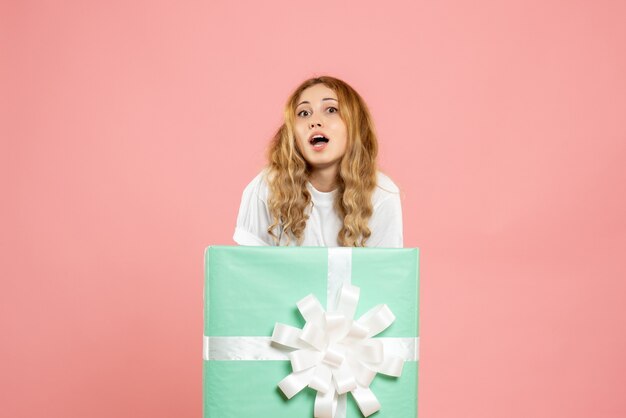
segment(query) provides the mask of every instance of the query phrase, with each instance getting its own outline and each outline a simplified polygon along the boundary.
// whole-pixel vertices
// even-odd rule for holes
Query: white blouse
[[[266,177],[268,169],[264,169],[244,188],[233,240],[240,245],[253,246],[271,246],[275,245],[273,238],[268,234],[267,229],[271,223],[271,216],[268,207],[269,188]],[[372,196],[373,212],[368,224],[372,234],[366,243],[366,247],[378,247],[399,248],[403,247],[402,215],[399,189],[390,178],[378,171],[377,176],[377,185]],[[301,246],[315,246],[338,247],[337,236],[342,226],[342,221],[337,214],[333,206],[337,190],[329,192],[321,192],[315,189],[310,182],[306,183],[312,198],[312,203],[305,212],[309,215],[304,232],[304,239]],[[281,244],[285,245],[287,237],[281,236]],[[289,245],[298,245],[293,238]]]

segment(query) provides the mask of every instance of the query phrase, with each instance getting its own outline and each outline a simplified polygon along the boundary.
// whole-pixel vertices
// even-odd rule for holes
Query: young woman
[[[244,189],[233,239],[240,245],[268,245],[402,247],[403,243],[401,202],[398,189],[391,179],[376,170],[377,140],[369,110],[360,95],[346,83],[333,77],[323,76],[304,81],[289,97],[284,112],[284,122],[275,134],[268,153],[269,165]]]

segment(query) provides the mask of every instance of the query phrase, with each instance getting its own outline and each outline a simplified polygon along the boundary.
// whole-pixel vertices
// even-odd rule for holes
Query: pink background
[[[311,2],[5,1],[0,4],[1,155],[0,414],[7,417],[198,417],[201,413],[202,257],[206,245],[230,243],[242,189],[262,167],[267,142],[279,124],[284,101],[299,82],[313,75],[331,74],[350,82],[369,103],[380,135],[381,166],[404,191],[405,245],[422,248],[419,418],[626,417],[626,194],[626,5],[623,1],[441,0],[435,1]]]

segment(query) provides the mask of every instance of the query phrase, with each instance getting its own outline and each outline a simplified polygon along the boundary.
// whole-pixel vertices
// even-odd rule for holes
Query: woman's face
[[[335,92],[323,84],[316,84],[303,91],[298,99],[295,114],[295,126],[296,144],[306,161],[315,169],[327,168],[334,165],[338,166],[347,149],[347,126],[339,115],[340,107]]]

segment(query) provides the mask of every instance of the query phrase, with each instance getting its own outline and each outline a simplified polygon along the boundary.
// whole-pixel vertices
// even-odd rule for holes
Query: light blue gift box
[[[215,354],[217,344],[227,345],[241,337],[271,337],[275,324],[282,323],[301,328],[306,324],[295,303],[312,293],[326,308],[327,300],[338,289],[331,289],[329,270],[334,254],[342,253],[341,263],[350,283],[361,288],[355,319],[377,305],[386,304],[396,317],[393,324],[375,337],[386,339],[411,339],[415,341],[415,355],[413,359],[405,361],[401,376],[394,377],[378,374],[370,385],[382,408],[372,416],[379,418],[417,418],[417,396],[419,331],[418,320],[419,287],[418,283],[419,249],[296,247],[249,247],[213,246],[206,249],[205,256],[203,395],[203,417],[208,418],[309,418],[314,416],[315,390],[306,388],[289,400],[276,385],[293,371],[289,360],[250,359],[236,354],[228,358]],[[347,395],[345,414],[346,418],[358,418],[363,416],[351,395]]]

